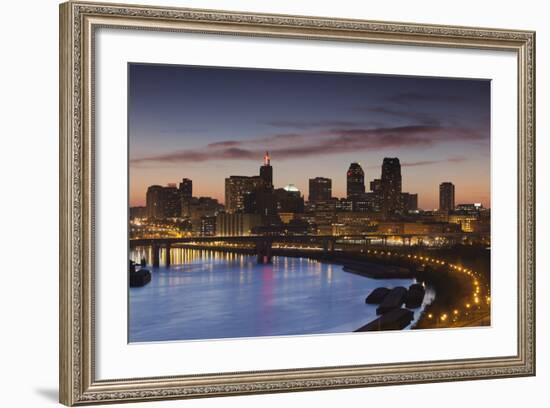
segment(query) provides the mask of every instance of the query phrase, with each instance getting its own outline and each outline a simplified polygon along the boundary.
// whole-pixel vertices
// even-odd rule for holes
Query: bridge
[[[436,239],[441,240],[448,245],[461,242],[467,239],[481,240],[490,237],[485,233],[448,233],[402,234],[382,233],[371,233],[360,235],[279,235],[219,236],[164,238],[139,238],[130,240],[130,248],[148,246],[152,247],[152,265],[158,267],[160,263],[160,252],[162,248],[166,249],[168,254],[172,246],[190,244],[247,244],[254,247],[258,263],[266,264],[272,262],[272,250],[273,244],[291,244],[314,245],[327,254],[333,252],[337,244],[361,245],[368,246],[375,242],[380,242],[381,246],[386,247],[389,240],[397,241],[404,246],[411,246],[414,239],[419,243]],[[166,256],[167,267],[170,265],[170,257]]]

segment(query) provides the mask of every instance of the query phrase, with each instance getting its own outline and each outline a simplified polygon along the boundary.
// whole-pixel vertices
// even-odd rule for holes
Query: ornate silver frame
[[[60,5],[60,402],[68,405],[292,391],[521,376],[535,375],[535,32],[526,31],[337,19],[298,16],[255,14],[221,11],[75,2]],[[359,41],[405,45],[421,45],[514,51],[517,55],[518,71],[518,284],[518,347],[516,355],[487,358],[372,365],[363,365],[238,373],[126,379],[96,380],[94,373],[94,275],[93,220],[94,203],[93,154],[94,133],[93,110],[93,61],[94,29],[105,26],[137,29],[346,41]]]

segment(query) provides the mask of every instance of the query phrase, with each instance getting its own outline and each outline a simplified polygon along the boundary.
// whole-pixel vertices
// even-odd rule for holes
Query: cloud
[[[421,92],[402,92],[389,97],[387,101],[399,104],[424,103],[433,103],[456,102],[460,102],[465,100],[464,96],[456,95],[427,93]]]
[[[227,147],[231,147],[240,145],[242,143],[239,141],[230,140],[228,141],[223,141],[211,143],[206,146],[210,148]]]
[[[394,118],[404,119],[411,120],[418,124],[424,125],[439,126],[441,123],[441,121],[432,115],[425,113],[417,111],[413,111],[408,109],[395,109],[384,107],[378,106],[380,107],[364,108],[359,108],[358,110],[366,111],[372,113],[380,114]]]
[[[229,140],[209,144],[201,148],[181,150],[143,157],[134,158],[130,161],[134,165],[149,163],[180,163],[203,162],[215,160],[256,160],[262,157],[266,149],[278,160],[311,157],[327,156],[342,153],[368,150],[399,149],[412,149],[425,148],[444,143],[460,141],[484,141],[488,136],[474,129],[421,125],[409,126],[368,128],[349,128],[345,127],[332,129],[300,133],[276,134],[253,139]]]
[[[275,121],[267,122],[267,125],[274,127],[283,128],[291,128],[303,130],[315,128],[321,128],[344,127],[352,127],[360,125],[356,122],[352,121],[333,120],[311,121],[298,121],[281,120]]]
[[[438,160],[430,160],[411,162],[405,162],[401,163],[402,168],[403,167],[413,167],[430,165],[442,163],[456,163],[465,161],[467,159],[464,157],[452,157],[450,158]]]

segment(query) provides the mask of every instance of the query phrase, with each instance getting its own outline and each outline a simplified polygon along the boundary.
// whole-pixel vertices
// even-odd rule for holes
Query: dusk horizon
[[[438,208],[439,184],[449,181],[456,185],[456,203],[480,203],[490,208],[490,80],[409,77],[342,73],[198,67],[143,64],[129,64],[129,126],[130,206],[144,206],[147,188],[151,185],[179,183],[183,177],[193,180],[194,195],[214,197],[224,204],[224,181],[228,176],[257,175],[266,150],[270,152],[274,187],[283,187],[293,183],[307,199],[309,178],[324,177],[332,179],[333,197],[346,197],[346,173],[351,162],[361,163],[368,191],[370,181],[380,178],[382,162],[385,157],[399,157],[402,169],[403,191],[418,193],[418,207],[425,210]]]
[[[130,342],[184,340],[487,326],[491,324],[490,93],[488,80],[409,77],[340,73],[129,64],[129,232]]]

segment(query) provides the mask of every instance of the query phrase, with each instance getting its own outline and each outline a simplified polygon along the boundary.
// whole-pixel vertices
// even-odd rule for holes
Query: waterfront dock
[[[410,269],[402,266],[382,264],[377,264],[372,262],[347,260],[342,262],[344,271],[375,279],[409,279],[414,277]]]

